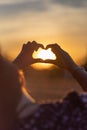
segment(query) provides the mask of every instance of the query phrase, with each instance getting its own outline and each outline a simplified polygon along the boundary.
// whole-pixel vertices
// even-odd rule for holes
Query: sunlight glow
[[[33,58],[41,58],[43,60],[49,59],[53,60],[57,59],[56,58],[55,54],[51,51],[51,48],[47,49],[49,50],[40,49],[36,52],[34,52]]]
[[[53,67],[53,64],[43,63],[36,63],[31,65],[34,69],[39,70],[45,70],[43,69],[47,70],[51,70],[49,69]]]
[[[57,59],[56,58],[55,54],[51,51],[51,48],[50,48],[47,50],[46,50],[39,48],[37,52],[35,51],[33,54],[33,58],[37,59],[38,58],[42,59],[43,60],[49,59],[53,60]],[[46,69],[50,69],[53,65],[54,64],[42,63],[35,63],[37,64],[33,64],[32,67],[38,70]]]

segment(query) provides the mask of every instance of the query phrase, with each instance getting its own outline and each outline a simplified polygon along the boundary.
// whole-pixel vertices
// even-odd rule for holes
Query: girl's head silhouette
[[[21,97],[21,90],[22,84],[20,79],[20,75],[16,67],[11,63],[10,63],[6,60],[0,55],[0,129],[4,130],[8,130],[10,125],[14,124],[13,123],[13,119],[16,114],[16,109],[19,101]]]

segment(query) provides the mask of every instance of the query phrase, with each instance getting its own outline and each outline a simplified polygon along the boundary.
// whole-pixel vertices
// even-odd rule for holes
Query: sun
[[[55,54],[51,51],[51,48],[47,49],[49,50],[40,49],[36,52],[34,52],[33,57],[34,58],[41,58],[43,60],[49,59],[53,60],[57,59],[56,58]]]
[[[39,58],[43,60],[50,59],[51,60],[55,60],[56,58],[55,54],[51,51],[51,48],[50,48],[47,50],[46,50],[39,48],[37,52],[35,51],[34,50],[33,57],[34,59],[38,59]],[[33,68],[39,70],[46,69],[50,69],[53,65],[54,64],[40,63],[36,63],[32,65]]]

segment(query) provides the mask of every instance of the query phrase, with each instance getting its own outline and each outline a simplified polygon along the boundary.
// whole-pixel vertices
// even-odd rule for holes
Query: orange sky
[[[84,1],[78,0],[69,2],[69,0],[63,1],[65,0],[59,1],[61,0],[26,0],[1,0],[0,3],[0,44],[2,48],[3,51],[9,55],[14,58],[19,52],[21,48],[22,44],[30,40],[30,41],[35,40],[46,45],[50,43],[54,43],[56,42],[60,44],[63,48],[67,50],[76,61],[81,60],[85,55],[86,57],[87,49],[87,0],[82,0]]]

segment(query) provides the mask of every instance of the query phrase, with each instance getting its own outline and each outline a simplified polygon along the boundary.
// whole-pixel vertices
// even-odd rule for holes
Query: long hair
[[[22,84],[19,72],[15,65],[13,65],[13,64],[9,62],[0,55],[0,105],[2,109],[1,108],[0,110],[2,110],[2,118],[5,120],[2,120],[4,125],[6,125],[4,124],[8,125],[11,124],[11,120],[13,122],[15,120],[16,114],[16,109],[21,97],[22,92],[21,90]],[[9,126],[5,126],[7,127]],[[6,118],[3,118],[4,117]]]

